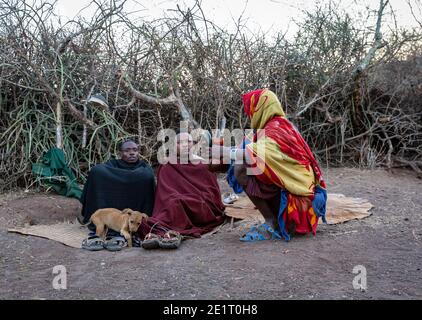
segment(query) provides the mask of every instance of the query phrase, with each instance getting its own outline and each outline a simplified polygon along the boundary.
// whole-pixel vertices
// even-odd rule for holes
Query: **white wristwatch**
[[[233,147],[232,149],[231,147],[230,154],[230,159],[234,161],[236,160],[236,154],[238,149]]]

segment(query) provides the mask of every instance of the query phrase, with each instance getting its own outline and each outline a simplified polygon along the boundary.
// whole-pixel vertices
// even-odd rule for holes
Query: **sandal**
[[[104,248],[110,251],[120,251],[122,248],[127,246],[127,242],[126,239],[120,236],[117,236],[113,237],[107,237],[105,242],[104,243]]]
[[[93,236],[88,236],[88,238],[84,239],[82,242],[81,248],[91,251],[98,251],[104,249],[104,241],[99,237],[95,235]]]
[[[260,225],[256,227],[256,226],[251,227],[249,231],[240,238],[240,241],[247,242],[253,242],[265,240],[275,240],[280,239],[282,238],[280,234],[275,230],[265,223],[264,223]]]
[[[176,249],[180,246],[182,239],[182,235],[178,232],[171,230],[167,232],[166,232],[164,236],[159,243],[160,248],[167,249]]]
[[[132,246],[135,247],[140,247],[142,246],[142,242],[140,238],[138,237],[140,236],[134,235],[132,237]]]
[[[157,235],[152,233],[148,233],[142,242],[142,247],[145,249],[156,249],[160,247],[160,243],[161,237]]]
[[[239,199],[239,195],[238,197],[235,193],[227,193],[223,195],[223,200],[222,200],[224,204],[232,204],[238,200]]]

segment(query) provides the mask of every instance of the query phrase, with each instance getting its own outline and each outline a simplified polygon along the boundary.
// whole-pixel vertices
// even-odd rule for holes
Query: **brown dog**
[[[136,232],[141,224],[143,219],[148,219],[147,215],[143,213],[129,209],[120,210],[112,208],[102,208],[104,209],[99,209],[91,216],[90,220],[96,227],[96,235],[100,237],[104,240],[106,236],[108,228],[118,231],[124,236],[128,243],[128,247],[132,247],[132,233]]]

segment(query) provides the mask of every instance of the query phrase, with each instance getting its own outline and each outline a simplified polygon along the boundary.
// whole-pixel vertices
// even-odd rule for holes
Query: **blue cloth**
[[[238,182],[234,174],[234,165],[232,162],[227,173],[227,181],[230,186],[236,194],[239,194],[243,192],[243,188]]]
[[[287,231],[285,225],[284,218],[283,220],[283,215],[287,206],[288,198],[288,194],[286,190],[285,189],[281,189],[280,204],[278,214],[278,221],[280,232],[280,233],[286,241],[290,241],[290,236]]]
[[[317,217],[321,217],[322,221],[325,223],[327,223],[325,215],[326,215],[327,194],[326,190],[319,186],[316,186],[315,191],[315,196],[313,201],[312,204],[314,211],[317,216]]]

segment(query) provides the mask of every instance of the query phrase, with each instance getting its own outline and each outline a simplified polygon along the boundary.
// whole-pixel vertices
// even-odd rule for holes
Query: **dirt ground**
[[[68,247],[53,241],[31,236],[24,236],[7,232],[8,227],[21,226],[25,223],[38,224],[52,223],[75,218],[80,209],[79,201],[50,194],[39,194],[19,192],[0,195],[0,299],[422,299],[422,209],[421,182],[411,171],[397,170],[390,172],[383,170],[368,171],[351,168],[324,169],[329,193],[342,193],[348,196],[366,198],[375,205],[372,216],[362,220],[351,221],[340,225],[320,225],[316,236],[296,236],[288,243],[281,241],[263,241],[256,243],[243,243],[238,240],[239,233],[227,225],[214,235],[199,239],[184,241],[178,250],[170,251],[157,250],[149,251],[139,248],[131,248],[115,253],[106,251],[92,252]],[[65,266],[67,273],[67,290],[57,290],[53,288],[53,268],[56,264]],[[365,266],[367,274],[367,291],[353,288],[354,268],[358,265]]]

